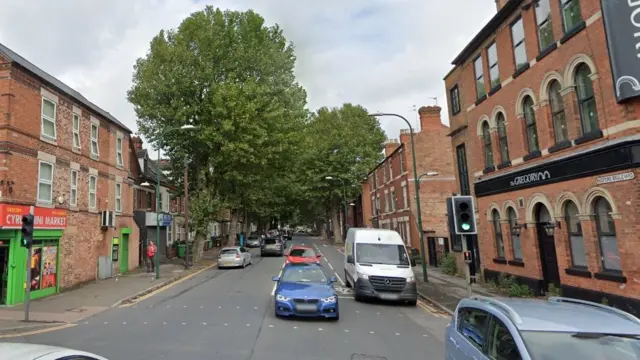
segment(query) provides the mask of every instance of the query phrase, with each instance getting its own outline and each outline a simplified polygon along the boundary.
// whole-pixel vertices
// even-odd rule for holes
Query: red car
[[[312,247],[302,246],[292,246],[289,251],[286,258],[286,263],[319,263],[321,255],[315,253],[314,249]]]

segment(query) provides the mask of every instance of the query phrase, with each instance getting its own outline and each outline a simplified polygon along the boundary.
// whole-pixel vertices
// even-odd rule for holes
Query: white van
[[[376,298],[384,300],[404,301],[413,305],[417,304],[417,293],[416,282],[412,267],[416,265],[410,258],[401,236],[395,231],[383,229],[351,228],[347,234],[345,246],[345,257],[344,266],[346,286],[354,288],[355,300],[359,301],[366,298]]]

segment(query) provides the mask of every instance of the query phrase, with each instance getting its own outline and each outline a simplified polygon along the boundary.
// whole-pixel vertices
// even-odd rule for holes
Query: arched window
[[[591,71],[588,65],[582,63],[576,68],[574,81],[575,81],[577,97],[580,113],[582,134],[586,134],[595,131],[599,130],[598,117],[592,81],[589,76],[591,75]]]
[[[499,149],[500,149],[501,162],[504,163],[509,161],[509,155],[507,134],[506,125],[506,121],[504,116],[501,112],[497,114],[496,119],[498,130]]]
[[[562,96],[560,92],[561,86],[558,81],[554,80],[549,87],[548,95],[552,117],[552,123],[554,131],[554,135],[556,143],[568,140],[568,132],[566,124],[565,110]]]
[[[602,262],[602,267],[604,271],[620,272],[622,270],[619,249],[618,249],[616,233],[614,221],[611,215],[611,206],[607,200],[602,197],[598,197],[594,202],[593,208],[595,215],[596,227]]]
[[[523,103],[526,131],[528,149],[529,153],[531,153],[539,150],[538,136],[535,116],[535,112],[533,106],[534,105],[533,100],[530,96],[526,96]]]
[[[508,217],[510,233],[510,237],[512,245],[513,251],[513,255],[515,260],[522,260],[522,250],[520,236],[515,234],[514,229],[517,224],[517,215],[515,211],[512,207],[508,207]]]
[[[502,232],[500,222],[500,216],[498,211],[494,209],[492,213],[492,219],[494,230],[495,238],[497,253],[497,258],[505,258],[505,253]]]
[[[492,148],[492,143],[490,130],[488,122],[484,122],[482,126],[483,140],[484,147],[485,163],[485,167],[490,167],[494,165],[493,153]]]
[[[588,268],[585,245],[580,221],[578,217],[579,213],[578,208],[575,203],[571,201],[567,201],[564,206],[564,215],[567,226],[567,231],[569,239],[572,263],[572,267],[577,268]]]

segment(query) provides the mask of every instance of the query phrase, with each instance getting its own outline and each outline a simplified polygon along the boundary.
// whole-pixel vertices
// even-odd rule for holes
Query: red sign
[[[34,212],[34,227],[37,229],[63,229],[67,227],[67,222],[68,214],[67,210],[46,208],[40,207],[35,207]],[[7,229],[8,228],[21,228],[22,224],[22,216],[29,213],[30,209],[29,206],[5,204],[0,204],[0,227]]]

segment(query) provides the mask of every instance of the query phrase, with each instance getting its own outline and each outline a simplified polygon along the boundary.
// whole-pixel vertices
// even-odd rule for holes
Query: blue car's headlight
[[[282,295],[278,294],[277,296],[276,294],[276,300],[279,301],[288,301],[291,299],[288,297],[286,297]]]
[[[331,303],[336,302],[337,298],[336,296],[329,296],[331,297],[323,298],[322,301],[326,303]]]

